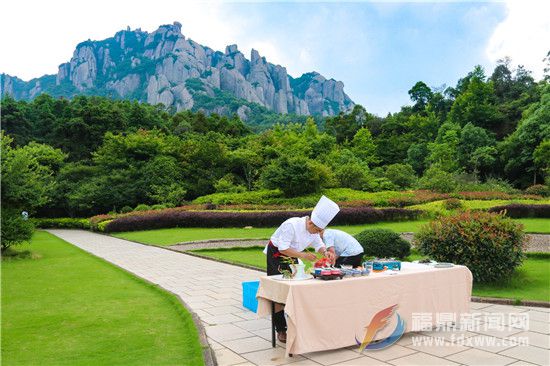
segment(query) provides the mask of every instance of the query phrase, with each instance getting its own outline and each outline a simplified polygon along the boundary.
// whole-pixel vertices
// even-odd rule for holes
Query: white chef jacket
[[[285,250],[291,248],[299,252],[303,251],[307,246],[312,246],[317,251],[324,246],[319,234],[312,234],[307,231],[306,222],[307,224],[307,216],[303,217],[297,217],[291,218],[282,223],[270,238],[272,244],[280,250]],[[267,244],[264,250],[264,254],[267,254]]]

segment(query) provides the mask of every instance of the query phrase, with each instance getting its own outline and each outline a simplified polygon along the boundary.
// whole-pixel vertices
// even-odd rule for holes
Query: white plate
[[[277,275],[269,276],[271,278],[281,281],[297,281],[313,279],[313,275],[309,274],[305,274],[307,275],[304,277],[288,279],[285,278],[284,279],[282,274]]]

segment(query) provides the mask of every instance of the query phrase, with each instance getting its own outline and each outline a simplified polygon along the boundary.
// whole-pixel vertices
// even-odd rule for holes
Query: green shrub
[[[274,198],[278,198],[282,196],[282,192],[278,190],[259,190],[257,191],[248,191],[240,193],[216,193],[200,197],[194,200],[193,203],[200,204],[212,203],[217,205],[230,204],[266,204],[271,203],[270,200]]]
[[[294,197],[311,193],[317,192],[323,187],[325,187],[334,181],[334,177],[328,167],[318,162],[302,156],[293,157],[283,156],[274,161],[264,168],[261,176],[261,180],[264,186],[269,189],[280,189],[286,197]]]
[[[384,174],[385,178],[386,178],[398,187],[402,189],[411,187],[415,183],[417,178],[414,170],[411,165],[407,164],[392,164],[387,166]]]
[[[455,210],[464,208],[464,206],[462,202],[458,199],[454,198],[450,198],[450,199],[445,200],[443,204],[445,209],[448,210]]]
[[[450,262],[467,266],[472,273],[476,282],[487,282],[500,281],[510,276],[516,267],[520,265],[523,257],[522,250],[524,235],[522,231],[522,225],[516,223],[500,214],[489,213],[480,211],[472,212],[468,211],[452,216],[441,217],[422,227],[415,237],[420,252],[438,261]]]
[[[34,218],[32,220],[35,226],[41,228],[52,228],[75,229],[90,229],[90,220],[83,218]]]
[[[131,212],[134,210],[129,206],[125,206],[121,208],[120,213],[126,213]]]
[[[151,210],[151,207],[149,205],[143,204],[139,204],[139,205],[135,207],[134,211],[144,211]]]
[[[431,166],[425,173],[424,176],[420,179],[419,184],[419,188],[424,189],[430,190],[443,193],[449,193],[454,191],[457,186],[453,175],[435,166]]]
[[[1,216],[1,250],[3,251],[12,246],[22,244],[30,239],[34,231],[34,226],[31,220],[24,220],[20,213],[14,210],[9,210],[3,209]]]
[[[540,184],[536,184],[538,185],[533,185],[527,188],[525,191],[526,194],[535,195],[539,195],[545,197],[550,196],[550,189],[548,186]]]
[[[355,237],[363,247],[365,256],[373,256],[381,258],[404,258],[410,255],[410,243],[399,236],[399,234],[387,229],[367,229],[357,234]]]
[[[358,163],[352,162],[353,163],[348,163],[338,166],[335,170],[335,175],[340,187],[353,189],[357,190],[361,190],[365,186],[367,177],[366,176],[366,171],[365,167]]]
[[[388,179],[384,177],[377,177],[373,175],[367,174],[366,177],[366,181],[364,185],[364,189],[371,192],[392,191],[396,190],[399,188]]]
[[[105,220],[107,221],[103,221],[97,224],[97,231],[101,232],[105,232],[105,229],[108,224],[114,220]]]
[[[489,178],[484,182],[480,182],[476,176],[472,174],[461,173],[454,176],[457,184],[456,191],[475,192],[492,192],[496,193],[498,192],[510,194],[515,194],[519,191],[513,187],[510,183],[504,180],[496,178]]]
[[[235,193],[242,192],[246,191],[246,188],[242,185],[236,185],[232,176],[232,175],[229,174],[219,179],[214,185],[214,187],[217,193]]]
[[[163,204],[154,204],[156,205],[152,205],[151,208],[153,210],[159,210],[168,208],[167,205]]]

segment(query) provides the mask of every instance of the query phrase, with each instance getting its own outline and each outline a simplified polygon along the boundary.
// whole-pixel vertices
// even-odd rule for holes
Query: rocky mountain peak
[[[181,32],[182,24],[175,22],[160,27],[151,33],[128,28],[118,32],[111,38],[99,41],[88,40],[77,45],[70,61],[60,65],[57,75],[48,75],[26,83],[14,77],[2,75],[2,93],[9,93],[20,99],[32,98],[45,91],[54,95],[68,97],[79,94],[97,94],[163,104],[176,110],[191,109],[202,109],[207,112],[226,113],[238,113],[246,117],[247,103],[255,103],[277,113],[333,115],[353,108],[354,104],[344,92],[342,82],[325,78],[317,72],[307,73],[295,79],[288,75],[285,67],[270,63],[256,50],[252,48],[249,61],[239,50],[236,44],[227,45],[224,53],[213,50],[185,37]],[[228,103],[230,96],[236,101]]]

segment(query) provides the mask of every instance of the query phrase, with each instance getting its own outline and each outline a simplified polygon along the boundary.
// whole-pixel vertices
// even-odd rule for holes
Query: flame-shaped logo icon
[[[397,323],[396,327],[390,336],[375,343],[371,343],[377,332],[386,327],[389,322],[389,318],[393,315],[394,311],[398,304],[385,308],[374,315],[369,324],[365,328],[366,330],[362,343],[355,337],[356,341],[359,346],[359,350],[361,353],[364,349],[371,350],[385,348],[395,343],[401,337],[405,330],[405,322],[397,313]]]

